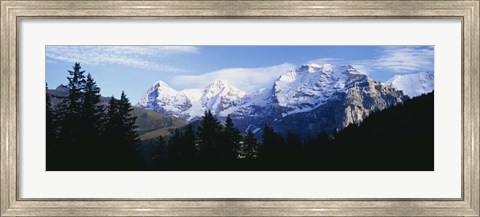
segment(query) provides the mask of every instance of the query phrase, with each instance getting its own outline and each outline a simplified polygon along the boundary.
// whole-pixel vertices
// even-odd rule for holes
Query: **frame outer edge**
[[[9,5],[10,1],[1,1],[0,11],[1,15],[0,30],[1,28],[1,44],[0,59],[1,63],[0,82],[1,86],[0,91],[0,105],[1,109],[0,118],[1,134],[0,142],[1,140],[0,154],[1,158],[0,167],[1,176],[0,187],[1,198],[0,209],[0,216],[11,216],[12,207],[17,203],[17,188],[16,184],[17,178],[17,134],[17,82],[17,68],[16,53],[17,49],[16,32],[16,14],[13,6]]]
[[[0,49],[0,109],[0,145],[1,143],[0,150],[0,159],[5,159],[4,158],[4,154],[5,152],[4,147],[6,143],[5,136],[6,138],[6,133],[4,128],[6,128],[5,123],[5,117],[6,113],[4,107],[4,103],[5,95],[4,97],[5,78],[4,78],[7,72],[4,61],[5,57],[6,49],[7,51],[6,45],[3,45],[3,42],[6,42],[5,31],[6,19],[5,17],[6,9],[4,5],[4,2],[0,2],[0,38],[1,42]],[[0,217],[5,213],[6,207],[8,207],[7,197],[5,193],[6,191],[5,179],[5,175],[4,170],[5,172],[6,167],[3,160],[0,163]]]
[[[466,12],[463,18],[463,40],[462,44],[463,50],[462,62],[463,76],[463,89],[462,98],[463,114],[462,118],[463,126],[463,169],[463,196],[464,200],[475,216],[479,215],[479,139],[479,84],[479,75],[478,54],[479,50],[478,43],[478,2],[474,2]]]
[[[480,156],[479,152],[480,146],[480,142],[479,138],[480,132],[480,65],[479,29],[480,27],[479,16],[479,1],[476,1],[471,10],[472,17],[471,24],[471,35],[469,40],[472,44],[470,53],[471,57],[470,62],[472,81],[472,119],[472,154],[470,167],[472,171],[471,178],[471,183],[472,187],[470,192],[471,196],[471,207],[476,214],[480,216],[480,194],[479,190],[480,182],[479,178],[480,178]]]
[[[4,215],[7,211],[10,205],[10,187],[8,182],[10,171],[8,165],[8,149],[7,147],[9,143],[9,119],[10,121],[9,112],[8,100],[9,88],[9,69],[8,67],[9,63],[8,54],[10,42],[8,41],[9,37],[8,30],[9,23],[8,16],[8,7],[5,2],[1,2],[1,7],[0,11],[1,19],[0,26],[2,43],[0,49],[0,57],[1,55],[0,64],[1,69],[0,76],[0,109],[1,107],[0,118],[1,130],[0,137],[1,144],[0,153],[1,158],[0,167],[0,188],[1,192],[0,215]]]

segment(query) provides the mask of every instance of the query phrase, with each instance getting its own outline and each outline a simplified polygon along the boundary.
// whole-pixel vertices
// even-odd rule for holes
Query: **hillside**
[[[132,106],[133,110],[133,115],[137,117],[136,124],[138,126],[137,131],[141,140],[147,140],[155,138],[159,136],[166,136],[171,135],[171,130],[177,128],[181,127],[186,125],[186,121],[174,117],[170,117],[153,111],[138,107]],[[62,102],[64,97],[68,96],[68,90],[65,86],[61,85],[54,89],[48,89],[47,93],[51,95],[51,102],[53,106],[55,106]],[[99,103],[106,106],[112,97],[104,97],[102,96]]]
[[[140,140],[146,140],[153,139],[159,136],[167,136],[171,135],[172,130],[182,127],[186,125],[186,121],[177,118],[171,117],[166,116],[153,111],[137,107],[134,106],[133,115],[137,117],[136,123],[138,127],[137,132],[140,136]]]

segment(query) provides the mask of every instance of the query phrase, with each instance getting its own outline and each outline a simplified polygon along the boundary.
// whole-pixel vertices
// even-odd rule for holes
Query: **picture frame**
[[[479,151],[480,121],[480,104],[479,1],[285,1],[17,1],[1,0],[1,17],[0,130],[1,152],[0,167],[0,191],[1,195],[0,216],[341,216],[480,216],[480,155]],[[240,19],[255,18],[302,18],[306,19],[319,18],[325,19],[332,18],[360,19],[367,18],[431,18],[438,19],[455,17],[462,19],[462,158],[462,195],[461,199],[371,199],[241,199],[237,198],[221,199],[88,199],[19,199],[18,178],[19,135],[18,120],[19,116],[18,101],[18,88],[20,84],[18,77],[18,21],[22,19],[31,19],[36,17],[69,18],[116,18],[133,19],[137,17],[150,18],[162,17],[175,18],[236,18]]]

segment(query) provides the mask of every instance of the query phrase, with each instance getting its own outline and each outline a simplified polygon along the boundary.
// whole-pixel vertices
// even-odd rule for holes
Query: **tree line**
[[[358,171],[424,170],[433,170],[433,138],[433,92],[406,101],[390,108],[372,113],[360,123],[351,124],[342,129],[333,129],[330,134],[325,131],[320,132],[312,138],[302,138],[293,133],[282,135],[276,132],[271,126],[265,125],[259,139],[249,130],[245,136],[236,129],[229,115],[226,120],[222,125],[209,111],[205,112],[196,131],[191,124],[182,130],[176,129],[170,138],[158,137],[156,142],[157,148],[157,163],[154,170],[287,170]]]
[[[129,100],[123,90],[119,100],[112,96],[107,106],[100,104],[100,89],[90,74],[85,75],[85,71],[81,70],[80,62],[75,64],[72,71],[69,70],[68,83],[68,97],[50,96],[47,92],[46,101],[46,164],[47,170],[81,170],[85,171],[100,170],[136,170],[142,166],[137,156],[136,147],[138,136],[135,130],[135,123],[136,117],[131,116],[132,109]],[[51,105],[51,97],[61,98],[61,103],[55,106]]]
[[[200,126],[195,131],[192,124],[187,125],[184,129],[176,129],[170,137],[159,136],[156,140],[158,161],[155,169],[181,169],[179,170],[196,168],[202,170],[216,169],[210,166],[220,163],[227,169],[234,163],[241,160],[252,160],[257,159],[260,146],[252,131],[248,131],[247,135],[242,135],[239,130],[235,127],[232,119],[228,116],[226,119],[225,124],[221,124],[213,115],[210,111],[206,111],[200,122]]]

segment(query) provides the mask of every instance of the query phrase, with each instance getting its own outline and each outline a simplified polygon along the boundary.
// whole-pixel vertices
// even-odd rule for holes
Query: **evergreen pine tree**
[[[182,154],[182,159],[185,161],[191,161],[195,159],[196,155],[196,148],[197,150],[196,143],[196,138],[191,124],[188,124],[186,128],[185,132],[183,135],[183,139],[181,143],[181,146],[180,151]]]
[[[201,124],[199,128],[200,151],[200,155],[201,159],[208,160],[218,160],[221,155],[221,150],[219,150],[221,140],[219,136],[222,130],[222,127],[218,121],[213,115],[210,111],[205,111],[203,118],[202,116]]]
[[[60,124],[59,140],[62,151],[62,158],[65,166],[74,170],[81,170],[85,159],[80,153],[83,147],[82,140],[85,135],[82,131],[84,128],[77,125],[82,122],[83,116],[83,101],[85,82],[84,71],[81,71],[80,63],[75,63],[72,71],[68,71],[70,75],[67,79],[69,82],[67,86],[69,90],[69,94],[59,107],[58,111],[58,115],[62,120]]]
[[[293,133],[289,132],[288,131],[287,137],[288,153],[288,157],[291,159],[295,160],[299,160],[302,149],[302,142],[299,136]]]
[[[74,68],[73,66],[73,71],[69,70],[68,71],[71,77],[67,77],[67,78],[69,82],[67,86],[69,89],[68,104],[69,102],[69,112],[79,116],[82,110],[83,99],[83,95],[85,87],[85,82],[86,84],[84,73],[86,72],[80,70],[81,68],[80,63],[75,63]]]
[[[166,151],[168,147],[166,146],[168,145],[164,137],[162,136],[158,136],[155,142],[155,147],[154,152],[155,150],[156,155],[154,156],[155,160],[159,161],[162,160],[166,159],[168,157]]]
[[[88,158],[88,161],[86,161],[85,166],[89,168],[94,168],[98,166],[102,162],[100,162],[104,156],[103,150],[99,146],[103,145],[100,140],[103,129],[103,122],[104,110],[103,106],[97,104],[100,102],[100,88],[96,84],[90,74],[88,74],[86,80],[84,89],[83,102],[83,110],[82,114],[83,118],[79,122],[77,127],[81,130],[84,135],[81,141],[83,145],[81,154]]]
[[[84,119],[88,126],[90,126],[90,130],[96,132],[96,134],[100,134],[102,129],[102,124],[104,111],[104,107],[101,105],[99,105],[101,96],[100,93],[100,88],[96,84],[96,83],[93,79],[89,73],[86,78],[83,108],[83,113]]]
[[[275,160],[279,160],[285,153],[285,143],[281,135],[277,134],[274,130],[274,129],[266,125],[265,126],[263,132],[263,143],[261,149],[262,157],[265,159],[270,161]]]
[[[106,121],[104,124],[105,129],[104,133],[102,137],[102,146],[100,146],[102,155],[105,156],[101,164],[103,168],[101,169],[110,170],[116,167],[116,163],[119,159],[120,151],[117,147],[121,145],[121,140],[120,136],[122,135],[121,128],[122,123],[121,118],[119,114],[118,104],[118,100],[113,96],[112,96],[107,106]]]
[[[252,131],[250,130],[248,130],[247,134],[244,139],[244,143],[241,147],[241,152],[245,159],[256,159],[258,154],[258,149],[259,144]]]
[[[171,138],[170,139],[168,146],[168,160],[170,161],[174,161],[174,162],[178,161],[182,158],[181,151],[180,153],[183,137],[182,133],[177,129],[176,128]]]
[[[59,163],[57,158],[59,154],[57,136],[56,130],[56,126],[54,118],[55,117],[53,108],[52,107],[50,98],[50,94],[46,93],[46,164],[47,170],[51,170],[56,169],[56,168],[58,164]]]
[[[136,144],[138,141],[138,135],[135,131],[137,126],[135,124],[136,118],[131,115],[133,109],[128,99],[123,91],[119,100],[112,97],[107,108],[107,118],[105,128],[106,130],[104,138],[107,146],[107,155],[111,156],[108,160],[107,166],[115,170],[130,170],[138,166]]]
[[[237,150],[239,146],[239,144],[241,140],[241,136],[239,131],[234,125],[233,121],[230,116],[231,115],[228,115],[226,120],[224,129],[223,130],[223,142],[222,146],[223,158],[228,160],[232,160],[237,158]]]
[[[124,130],[125,134],[123,139],[128,143],[133,144],[139,140],[138,135],[136,131],[135,130],[137,127],[135,123],[137,118],[138,117],[132,116],[132,113],[133,109],[129,100],[126,96],[126,95],[123,90],[119,101],[119,112],[122,118]]]
[[[159,169],[165,168],[166,167],[165,162],[168,158],[168,143],[164,137],[162,136],[158,136],[155,140],[153,151],[153,163],[154,168]]]

